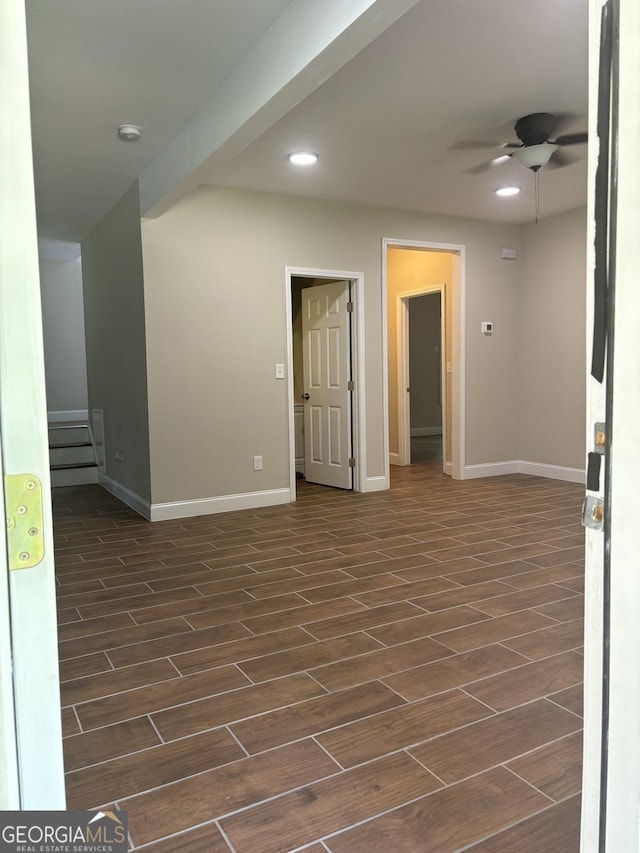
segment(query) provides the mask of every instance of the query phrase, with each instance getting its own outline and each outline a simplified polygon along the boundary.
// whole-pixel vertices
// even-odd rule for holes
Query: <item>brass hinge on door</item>
[[[30,568],[39,564],[44,559],[44,543],[42,489],[41,481],[35,476],[30,474],[11,474],[4,477],[8,555],[9,559],[9,570]]]
[[[352,468],[355,468],[356,461],[354,457],[350,457],[348,461],[348,466]]]

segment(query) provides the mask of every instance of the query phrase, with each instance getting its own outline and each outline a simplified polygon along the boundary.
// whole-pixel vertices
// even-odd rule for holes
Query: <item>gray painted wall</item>
[[[138,188],[136,183],[82,242],[82,258],[89,409],[102,408],[104,415],[106,475],[144,500],[150,501],[151,497],[144,290],[142,261]],[[118,465],[113,457],[117,450],[124,455],[124,465]]]
[[[365,379],[367,386],[367,477],[378,477],[385,472],[383,401],[381,246],[382,237],[460,244],[466,246],[466,448],[468,465],[518,459],[582,468],[584,377],[584,212],[577,211],[524,227],[237,190],[202,187],[160,217],[140,224],[136,189],[131,190],[83,243],[90,405],[105,409],[108,474],[153,504],[288,488],[288,417],[286,383],[274,378],[274,364],[286,361],[286,322],[284,312],[284,266],[361,271],[365,277]],[[541,438],[534,420],[542,410],[553,428]],[[519,249],[516,262],[499,258],[503,245]],[[493,320],[495,333],[490,339],[480,334],[481,320]],[[112,457],[116,447],[126,453],[124,470],[114,467]],[[251,459],[262,454],[265,469],[254,473]]]
[[[520,228],[515,226],[237,190],[202,187],[160,217],[142,223],[147,323],[149,406],[153,503],[288,488],[288,416],[285,383],[274,379],[274,363],[285,361],[284,266],[361,271],[365,276],[365,368],[367,388],[367,477],[384,475],[381,243],[383,237],[465,244],[467,248],[467,314],[470,332],[467,337],[467,464],[517,458],[517,404],[505,415],[503,401],[517,401],[519,265],[500,260],[501,246],[519,246]],[[490,349],[475,331],[488,314],[503,327]],[[263,455],[264,471],[252,472],[252,455]]]
[[[547,218],[523,228],[522,276],[520,301],[519,400],[520,459],[578,468],[584,468],[585,448],[585,411],[586,249],[586,210],[577,210]]]
[[[40,257],[39,263],[42,306],[43,335],[46,381],[47,407],[49,413],[68,411],[86,410],[88,406],[81,262],[79,258],[72,261]]]

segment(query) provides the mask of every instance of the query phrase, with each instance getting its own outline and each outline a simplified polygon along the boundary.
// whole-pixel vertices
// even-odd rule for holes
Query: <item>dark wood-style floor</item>
[[[581,771],[583,534],[579,519],[581,486],[520,475],[457,483],[444,476],[415,449],[423,464],[392,470],[392,491],[362,495],[299,483],[298,500],[292,505],[152,524],[145,522],[96,485],[54,490],[63,718],[68,808],[118,807],[129,810],[130,846],[156,853],[276,853],[302,849],[314,853],[453,853],[570,853],[578,850]]]

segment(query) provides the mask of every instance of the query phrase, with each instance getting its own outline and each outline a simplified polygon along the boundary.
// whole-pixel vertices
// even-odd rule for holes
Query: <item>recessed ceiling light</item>
[[[319,159],[317,154],[310,152],[295,152],[289,155],[289,160],[292,164],[306,166],[315,164]]]
[[[141,135],[141,128],[132,124],[121,124],[118,129],[118,134],[119,138],[125,141],[138,141]]]
[[[502,187],[495,190],[496,194],[501,197],[512,196],[517,195],[520,191],[520,187],[510,186],[505,186],[507,187]]]

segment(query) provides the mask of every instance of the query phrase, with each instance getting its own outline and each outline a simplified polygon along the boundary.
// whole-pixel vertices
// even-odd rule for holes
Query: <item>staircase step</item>
[[[66,442],[62,443],[50,444],[50,447],[61,448],[72,448],[91,447],[92,445],[90,441],[79,441],[75,442]]]
[[[51,481],[52,486],[60,486],[93,483],[98,482],[98,470],[95,462],[94,451],[90,438],[88,421],[84,420],[50,422],[48,426]]]
[[[81,464],[95,464],[95,461],[92,444],[88,443],[61,445],[54,445],[49,447],[49,453],[51,466],[64,467],[75,467]]]
[[[52,421],[48,422],[48,430],[59,430],[72,429],[80,427],[88,427],[88,421],[84,420],[78,420],[76,421],[59,421],[61,422]]]
[[[75,444],[85,444],[90,443],[89,427],[87,421],[68,421],[70,422],[48,423],[49,446],[54,447]]]
[[[86,468],[97,467],[94,461],[86,461],[82,462],[60,463],[51,464],[50,467],[51,470],[69,470],[82,468]]]
[[[85,466],[77,468],[64,468],[51,470],[51,483],[52,487],[60,487],[76,485],[92,484],[98,482],[98,472],[96,466]]]
[[[60,447],[91,447],[91,441],[55,441],[57,442],[49,441],[49,449],[55,447],[56,449]]]
[[[49,445],[54,446],[78,443],[90,443],[89,432],[87,426],[75,426],[70,428],[62,430],[54,429],[49,429]]]

